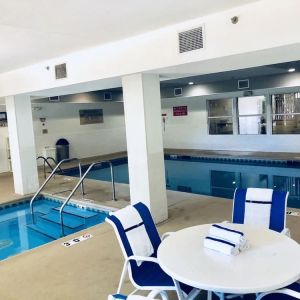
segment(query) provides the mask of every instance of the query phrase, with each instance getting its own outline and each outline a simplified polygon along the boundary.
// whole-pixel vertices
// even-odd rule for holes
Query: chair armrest
[[[125,260],[128,262],[131,260],[138,261],[144,261],[156,263],[158,264],[158,262],[157,258],[153,257],[151,257],[137,256],[134,255],[129,257]]]
[[[289,237],[291,237],[291,233],[289,228],[284,228],[281,233]]]
[[[161,238],[163,240],[172,234],[174,233],[172,232],[167,232],[163,234]]]

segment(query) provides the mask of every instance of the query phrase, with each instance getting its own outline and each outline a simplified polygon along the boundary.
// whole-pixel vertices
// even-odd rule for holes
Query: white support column
[[[15,193],[23,195],[36,192],[39,186],[37,169],[36,154],[34,138],[32,115],[30,96],[10,96],[6,98],[6,105],[8,120],[8,128],[12,165]]]
[[[129,75],[122,78],[125,117],[129,174],[131,204],[142,202],[149,207],[156,223],[167,219],[168,215],[165,180],[165,174],[163,148],[161,116],[161,105],[159,76],[150,74],[140,74]]]

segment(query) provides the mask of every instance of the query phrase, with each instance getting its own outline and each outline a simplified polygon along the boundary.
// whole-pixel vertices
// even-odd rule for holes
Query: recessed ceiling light
[[[289,67],[288,72],[295,72],[296,69],[294,68],[290,68]]]
[[[189,85],[193,85],[195,83],[193,82],[188,82]]]

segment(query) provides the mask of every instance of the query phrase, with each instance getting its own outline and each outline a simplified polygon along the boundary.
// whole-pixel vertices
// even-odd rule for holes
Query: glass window
[[[232,99],[221,99],[219,100],[208,100],[208,118],[209,134],[213,135],[226,134],[233,134],[232,115]]]
[[[276,94],[272,95],[272,134],[300,134],[300,93],[298,92],[296,93],[280,94]]]
[[[255,96],[251,97],[242,97],[238,98],[238,108],[239,134],[266,134],[266,102],[264,96]]]

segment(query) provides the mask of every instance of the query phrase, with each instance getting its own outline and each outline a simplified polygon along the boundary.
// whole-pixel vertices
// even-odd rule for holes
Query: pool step
[[[76,229],[79,227],[84,225],[85,224],[84,220],[80,219],[65,213],[63,213],[63,222],[65,227],[69,227],[71,229]],[[39,217],[41,218],[48,221],[55,223],[59,225],[61,224],[60,219],[59,211],[55,210],[52,210],[51,212],[45,215]]]
[[[63,211],[64,213],[76,216],[82,218],[86,219],[89,218],[93,217],[99,214],[96,212],[88,210],[81,209],[71,206],[65,206],[64,210]],[[52,210],[60,211],[60,207],[57,207]]]
[[[25,225],[29,228],[35,231],[52,239],[55,240],[61,237],[60,231],[59,229],[55,230],[54,231],[52,227],[50,231],[46,224],[38,224],[40,225],[34,224],[28,224],[30,225]]]
[[[42,205],[44,204],[40,205],[41,204],[37,205],[34,208],[34,213],[36,213],[37,212],[42,214],[46,214],[52,211],[53,209],[54,208],[48,205]]]

